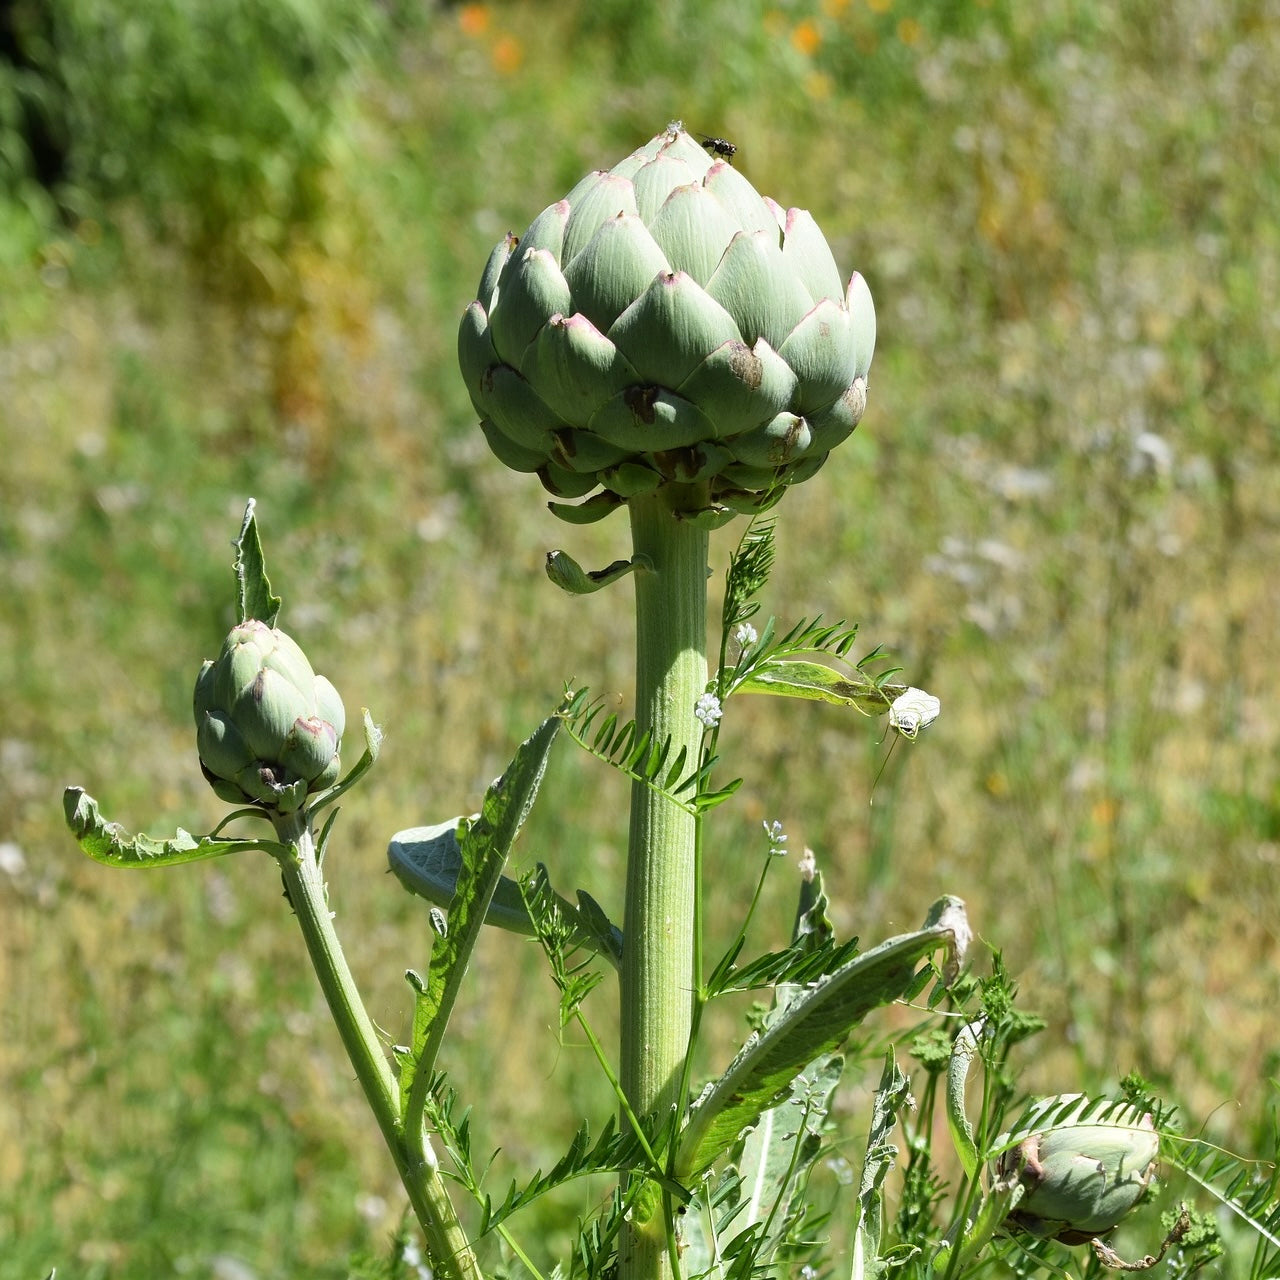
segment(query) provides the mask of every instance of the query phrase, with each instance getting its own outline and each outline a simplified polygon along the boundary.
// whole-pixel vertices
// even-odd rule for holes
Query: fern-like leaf
[[[1268,1278],[1280,1274],[1280,1168],[1274,1163],[1243,1158],[1202,1138],[1167,1137],[1161,1155],[1165,1163],[1180,1170],[1188,1179],[1223,1206],[1257,1237],[1260,1246],[1255,1257],[1252,1275]]]
[[[741,782],[735,782],[714,793],[703,794],[702,789],[719,757],[708,754],[695,763],[690,762],[685,748],[673,752],[673,741],[670,735],[656,741],[649,732],[639,733],[635,719],[620,723],[615,712],[604,715],[604,699],[590,699],[583,690],[567,694],[557,714],[563,723],[565,733],[578,745],[601,762],[619,771],[633,781],[649,787],[689,813],[696,813],[728,798]]]
[[[484,1200],[480,1234],[486,1233],[548,1192],[577,1178],[604,1173],[615,1174],[644,1160],[638,1139],[631,1131],[619,1132],[612,1116],[607,1122],[595,1142],[591,1142],[590,1125],[584,1121],[564,1155],[544,1174],[540,1169],[523,1187],[513,1181],[504,1198],[496,1203],[487,1195]]]

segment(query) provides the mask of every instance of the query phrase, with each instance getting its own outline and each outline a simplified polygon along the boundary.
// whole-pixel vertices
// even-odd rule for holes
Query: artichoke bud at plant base
[[[997,1178],[1018,1180],[1025,1191],[1005,1224],[1011,1228],[1073,1244],[1084,1243],[1113,1229],[1139,1202],[1154,1177],[1160,1141],[1150,1114],[1131,1106],[1081,1101],[1078,1109],[1062,1111],[1074,1095],[1065,1095],[1037,1102],[1010,1135],[1015,1144],[1001,1154],[996,1163]],[[1037,1129],[1036,1117],[1047,1118],[1048,1125]]]
[[[230,803],[253,803],[285,813],[298,809],[309,794],[325,790],[337,782],[341,768],[340,751],[346,716],[340,697],[326,677],[316,675],[302,650],[284,633],[252,619],[231,630],[217,659],[205,662],[195,684],[194,710],[201,767],[217,795]]]
[[[776,500],[784,488],[813,474],[862,417],[875,338],[875,315],[869,288],[857,272],[845,283],[822,232],[807,211],[784,208],[757,193],[745,177],[674,124],[607,172],[595,171],[537,217],[519,239],[509,235],[494,249],[460,327],[459,356],[463,376],[490,448],[507,467],[536,474],[558,498],[582,497],[601,487],[599,510],[666,486],[690,486],[681,508],[752,512]]]

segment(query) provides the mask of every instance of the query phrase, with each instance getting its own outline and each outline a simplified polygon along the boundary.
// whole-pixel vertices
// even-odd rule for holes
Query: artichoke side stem
[[[696,817],[649,785],[632,782],[621,985],[620,1081],[632,1108],[652,1138],[681,1104],[680,1090],[693,1013],[695,915]],[[686,751],[685,775],[698,763],[703,730],[693,711],[707,684],[706,613],[709,533],[678,517],[668,496],[654,495],[630,499],[634,554],[653,566],[634,575],[637,622],[636,669],[636,714],[638,735],[648,732],[655,747],[671,738],[670,762]],[[651,1211],[633,1212],[619,1247],[620,1280],[657,1280],[670,1274],[671,1206],[665,1202],[659,1215],[654,1197],[640,1197]]]
[[[483,1274],[442,1179],[437,1159],[425,1132],[405,1134],[402,1129],[398,1083],[361,998],[339,942],[329,907],[310,818],[305,808],[294,814],[279,816],[275,823],[277,835],[289,852],[279,858],[287,896],[297,918],[313,966],[349,1058],[395,1163],[425,1237],[430,1261],[437,1275],[452,1280],[483,1280]]]

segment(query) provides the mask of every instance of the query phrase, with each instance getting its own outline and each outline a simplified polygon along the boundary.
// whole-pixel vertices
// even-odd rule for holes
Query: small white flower
[[[756,644],[758,640],[758,634],[753,626],[748,623],[741,623],[734,629],[733,638],[742,649],[746,649]]]
[[[940,699],[912,686],[895,699],[891,706],[889,714],[889,726],[905,737],[914,740],[920,732],[935,720],[940,712]]]
[[[761,822],[770,845],[770,854],[776,856],[785,856],[787,837],[780,820],[773,820],[772,822],[766,821]]]
[[[707,691],[699,698],[694,710],[695,717],[708,729],[713,728],[720,722],[723,714],[721,703],[717,695]]]

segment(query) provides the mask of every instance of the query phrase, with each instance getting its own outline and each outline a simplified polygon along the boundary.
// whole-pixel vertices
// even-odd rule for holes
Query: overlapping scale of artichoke
[[[571,521],[597,518],[627,499],[672,484],[702,486],[706,512],[754,512],[820,468],[832,448],[850,435],[864,412],[876,317],[869,289],[856,271],[845,287],[827,242],[810,214],[762,197],[740,173],[674,125],[607,172],[593,172],[535,219],[519,240],[510,234],[494,249],[460,327],[459,354],[462,373],[492,452],[514,470],[537,473],[545,487],[559,498],[579,498],[603,489],[580,508],[552,507]]]
[[[260,805],[286,814],[297,810],[309,794],[325,790],[338,781],[345,710],[336,689],[325,677],[316,675],[302,650],[288,635],[252,619],[231,630],[217,659],[203,663],[194,690],[194,711],[201,768],[216,794],[227,802]]]

